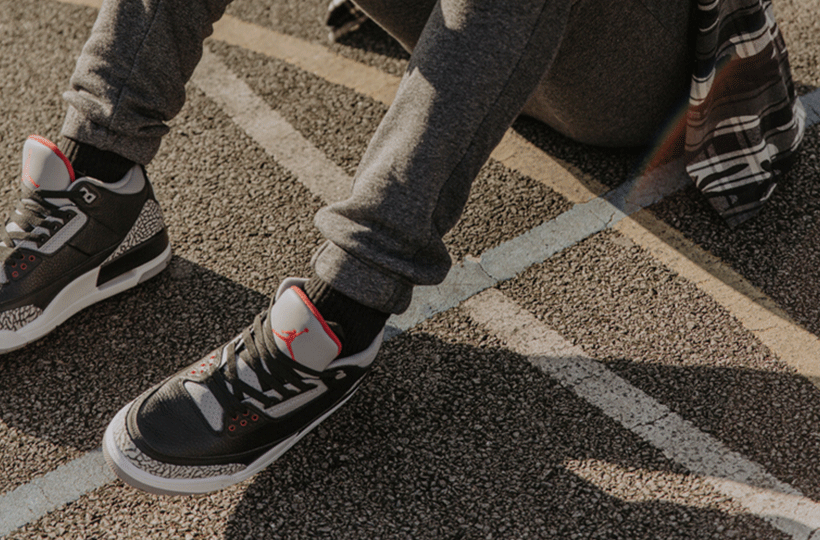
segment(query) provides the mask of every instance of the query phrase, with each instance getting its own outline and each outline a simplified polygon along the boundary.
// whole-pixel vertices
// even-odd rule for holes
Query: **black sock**
[[[106,183],[115,183],[122,179],[125,175],[136,163],[113,152],[100,150],[90,145],[63,137],[60,149],[70,162],[75,171],[76,177],[88,176]]]
[[[304,288],[306,294],[325,320],[341,328],[341,332],[338,336],[342,343],[342,351],[339,357],[346,357],[365,350],[385,325],[386,321],[390,315],[361,304],[334,290],[326,283],[317,277],[313,277],[306,284]]]

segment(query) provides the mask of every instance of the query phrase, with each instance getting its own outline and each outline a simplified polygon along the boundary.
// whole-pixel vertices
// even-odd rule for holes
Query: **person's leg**
[[[395,100],[375,134],[358,169],[351,198],[319,211],[316,224],[328,240],[314,258],[314,267],[319,277],[343,294],[381,311],[399,313],[409,305],[413,286],[440,283],[450,268],[450,259],[441,237],[455,224],[466,201],[471,182],[549,68],[562,40],[571,5],[571,0],[537,0],[526,2],[467,0],[443,0],[437,3],[424,27]],[[365,10],[378,17],[370,4],[362,4]]]
[[[450,260],[441,238],[459,217],[472,181],[509,125],[529,101],[529,112],[583,140],[603,133],[607,142],[628,145],[647,141],[674,102],[684,96],[688,0],[666,7],[657,2],[645,5],[634,0],[624,9],[596,0],[568,0],[516,3],[445,0],[433,4],[430,0],[357,0],[363,9],[414,54],[395,100],[372,141],[358,169],[352,197],[319,212],[315,222],[328,240],[313,260],[317,274],[336,289],[362,303],[384,311],[399,313],[408,306],[413,286],[440,283],[450,267]],[[626,58],[611,55],[613,50]],[[671,26],[671,32],[658,19]]]
[[[382,341],[377,334],[363,351],[346,352],[339,334],[345,327],[345,320],[328,319],[328,311],[312,302],[310,291],[329,291],[339,296],[335,314],[357,319],[354,309],[361,304],[382,315],[406,309],[414,284],[441,282],[451,263],[440,237],[458,220],[473,178],[550,66],[563,38],[572,0],[534,0],[514,4],[498,0],[442,0],[436,4],[414,48],[413,57],[393,105],[377,131],[360,166],[352,198],[318,213],[317,222],[329,241],[315,257],[316,276],[308,282],[287,280],[280,288],[274,303],[243,334],[126,405],[107,428],[103,449],[117,474],[129,484],[159,493],[201,493],[242,481],[274,460],[348,399],[370,368]],[[385,324],[375,316],[378,330]]]
[[[179,111],[185,98],[184,87],[201,54],[202,42],[227,5],[227,0],[108,0],[104,4],[80,57],[66,97],[70,105],[59,146],[37,136],[29,137],[24,146],[21,200],[0,234],[0,353],[11,351],[40,338],[83,308],[136,285],[165,268],[171,253],[161,211],[142,167],[155,155],[167,121]]]
[[[688,0],[625,0],[617,2],[603,2],[599,0],[578,0],[573,8],[564,41],[551,68],[522,112],[537,119],[576,141],[603,146],[636,146],[649,144],[674,111],[686,102],[692,72],[691,65],[692,57],[689,22],[692,3]]]
[[[147,164],[157,152],[161,138],[169,130],[165,123],[177,114],[185,101],[185,86],[201,56],[203,40],[212,33],[213,23],[220,18],[230,0],[105,0],[70,81],[70,90],[63,95],[70,105],[62,132],[64,137],[90,145],[100,150],[110,151],[137,163]]]
[[[686,98],[691,74],[691,35],[689,21],[693,5],[690,0],[626,0],[616,3],[593,0],[573,0],[565,36],[552,65],[521,113],[537,119],[577,141],[604,146],[635,146],[647,144],[667,118],[673,108]],[[401,43],[408,51],[412,52],[437,0],[357,0],[357,4],[376,22]]]
[[[273,304],[240,336],[141,396],[122,409],[107,428],[102,448],[117,474],[129,484],[159,493],[197,493],[217,489],[245,479],[274,460],[349,398],[370,368],[378,350],[387,313],[405,308],[412,283],[441,280],[450,262],[439,237],[458,217],[471,181],[544,72],[551,59],[540,53],[558,47],[570,0],[541,0],[511,5],[504,1],[445,0],[426,26],[397,99],[377,133],[358,174],[371,180],[353,188],[374,196],[395,194],[406,207],[396,206],[389,196],[384,207],[366,209],[373,220],[367,226],[378,231],[381,223],[391,224],[391,231],[382,231],[387,242],[367,246],[392,264],[409,261],[408,268],[421,270],[396,288],[378,271],[360,277],[354,273],[361,261],[341,265],[333,281],[324,280],[321,272],[308,281],[284,281]],[[347,350],[348,322],[362,318],[361,308],[369,309],[376,332],[362,350]],[[347,225],[330,225],[338,211],[318,217],[326,229],[355,236],[357,232]],[[318,271],[334,261],[332,250],[343,250],[336,243],[320,252]],[[431,271],[415,263],[427,257],[437,258]],[[375,297],[388,301],[359,304],[359,299]],[[404,254],[407,238],[418,253]],[[404,226],[407,237],[395,234]]]

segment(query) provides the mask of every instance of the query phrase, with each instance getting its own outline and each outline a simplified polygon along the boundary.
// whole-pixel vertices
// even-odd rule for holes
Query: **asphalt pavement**
[[[321,236],[311,222],[315,212],[345,188],[390,101],[390,92],[407,65],[408,55],[372,23],[333,46],[327,42],[322,1],[236,0],[208,44],[202,67],[188,87],[188,100],[148,170],[168,225],[175,257],[159,277],[82,312],[41,341],[0,358],[0,534],[9,538],[212,539],[382,538],[435,539],[545,538],[652,539],[820,539],[820,127],[819,0],[777,1],[775,10],[791,54],[795,82],[812,118],[797,164],[756,219],[734,230],[725,227],[694,188],[673,178],[662,191],[641,177],[642,151],[593,148],[570,141],[534,121],[521,118],[475,182],[463,219],[445,238],[457,266],[443,286],[420,291],[409,315],[394,320],[372,376],[352,400],[268,469],[246,482],[209,496],[171,498],[147,495],[122,484],[105,468],[99,449],[104,428],[119,408],[141,392],[242,330],[265,305],[283,277],[305,274]],[[6,219],[16,197],[22,142],[33,132],[56,140],[66,107],[60,97],[95,18],[95,0],[0,0],[0,169],[8,172],[0,186],[0,218]],[[238,94],[254,107],[252,114],[235,108]]]

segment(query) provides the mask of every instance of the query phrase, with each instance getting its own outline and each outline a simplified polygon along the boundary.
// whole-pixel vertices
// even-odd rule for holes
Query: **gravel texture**
[[[14,538],[47,538],[51,535],[109,538],[164,537],[245,539],[254,538],[428,538],[432,539],[547,538],[655,539],[784,538],[762,521],[747,515],[588,405],[554,383],[454,310],[387,344],[368,383],[351,402],[265,472],[252,479],[241,491],[235,488],[214,496],[185,499],[157,499],[114,484],[99,490],[10,536]],[[630,494],[651,488],[656,499],[625,502],[613,487],[612,463],[626,470]],[[688,504],[696,496],[699,504]]]
[[[664,200],[653,208],[653,213],[678,230],[697,244],[717,256],[767,294],[799,324],[816,335],[820,335],[820,216],[820,126],[814,126],[807,131],[797,164],[780,182],[772,197],[757,216],[734,229],[727,227],[710,207],[709,203],[692,188]]]
[[[820,391],[805,379],[795,375],[712,300],[692,285],[654,262],[642,250],[616,232],[597,235],[539,265],[532,267],[514,280],[503,285],[502,289],[551,327],[632,383],[738,452],[761,464],[767,471],[815,498],[820,497],[820,429]]]

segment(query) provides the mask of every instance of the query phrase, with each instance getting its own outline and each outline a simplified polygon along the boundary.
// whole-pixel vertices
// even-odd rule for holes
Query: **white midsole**
[[[97,283],[100,267],[95,268],[71,282],[55,297],[39,317],[16,331],[0,331],[0,354],[12,351],[33,342],[49,333],[76,313],[89,306],[131,288],[161,272],[167,265],[171,257],[171,249],[170,244],[158,257],[136,268],[129,271],[98,287]]]
[[[131,402],[119,411],[106,430],[102,444],[104,457],[118,477],[128,484],[151,493],[163,495],[186,495],[201,494],[219,490],[243,481],[261,471],[280,457],[303,437],[349,400],[358,389],[359,380],[355,387],[339,402],[304,429],[278,444],[245,468],[233,474],[194,479],[182,478],[167,478],[154,475],[143,470],[135,465],[125,456],[116,443],[115,430],[125,428],[124,424]]]

